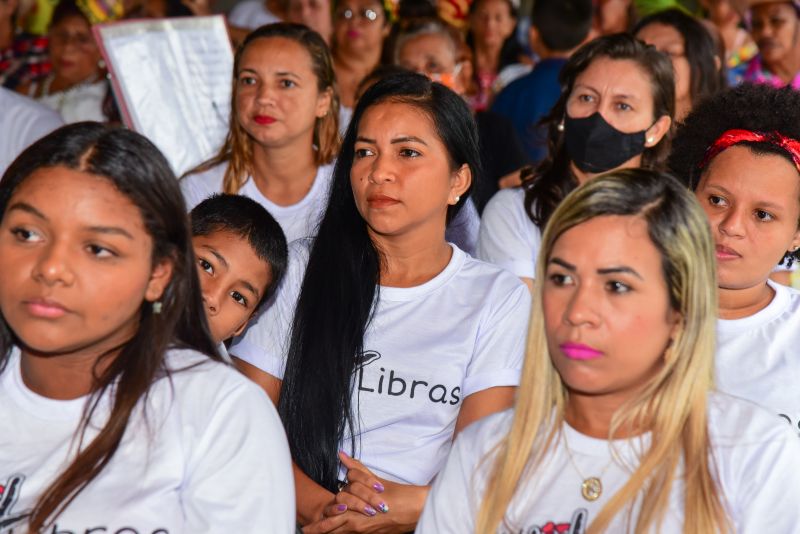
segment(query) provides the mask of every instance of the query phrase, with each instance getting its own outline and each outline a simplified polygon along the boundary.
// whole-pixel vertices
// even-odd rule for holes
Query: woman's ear
[[[326,116],[331,110],[333,98],[333,90],[330,86],[323,91],[319,94],[317,102],[316,110],[315,114],[317,118],[321,118]]]
[[[147,302],[155,302],[161,299],[163,294],[171,279],[174,269],[174,265],[172,259],[163,259],[156,264],[153,269],[145,291],[144,297]]]
[[[468,164],[465,163],[457,170],[452,174],[451,181],[451,186],[449,199],[449,203],[454,205],[458,202],[457,198],[463,195],[470,188],[472,181],[472,172]]]
[[[649,148],[658,144],[669,131],[672,124],[671,118],[667,115],[663,115],[649,128],[645,131],[645,146]]]

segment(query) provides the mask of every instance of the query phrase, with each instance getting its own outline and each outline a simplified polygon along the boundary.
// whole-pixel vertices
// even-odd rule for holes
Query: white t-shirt
[[[106,122],[107,118],[103,112],[103,105],[109,89],[108,84],[104,79],[93,83],[82,83],[64,91],[47,94],[37,98],[39,102],[60,113],[65,123],[69,124],[84,121]]]
[[[757,403],[789,420],[795,431],[800,433],[800,291],[768,280],[775,293],[774,298],[766,308],[749,317],[733,320],[718,319],[717,324],[716,384],[720,390]]]
[[[0,152],[0,177],[22,151],[36,141],[64,124],[58,113],[31,99],[4,88],[0,86]]]
[[[498,191],[485,206],[482,216],[476,254],[478,258],[496,265],[511,272],[521,278],[535,278],[536,259],[541,245],[541,232],[538,226],[532,222],[525,209],[524,203],[525,193],[522,188],[511,188]]]
[[[353,405],[359,407],[360,434],[356,437],[357,451],[350,451],[379,476],[402,483],[420,485],[428,484],[443,464],[450,447],[456,420],[464,398],[479,391],[497,386],[517,386],[522,365],[530,305],[530,292],[519,280],[501,270],[472,258],[454,246],[452,259],[441,273],[426,283],[412,288],[380,287],[378,304],[364,338],[363,362],[355,374]],[[283,378],[290,325],[309,255],[311,240],[301,240],[290,245],[289,269],[273,306],[269,306],[230,349],[231,353],[274,376]],[[342,446],[349,450],[349,437],[345,436]]]
[[[162,378],[151,386],[146,406],[142,400],[136,408],[116,454],[98,476],[75,498],[47,532],[70,533],[170,534],[294,532],[295,504],[290,456],[283,428],[275,410],[265,393],[231,368],[190,350],[171,350],[167,356],[167,365],[174,370],[170,379]],[[44,490],[74,458],[73,438],[87,398],[64,401],[43,397],[29,390],[21,378],[19,349],[14,348],[0,380],[0,532],[7,534],[27,532],[25,517]],[[111,404],[109,393],[103,397],[84,444],[93,438],[108,416]]]
[[[233,26],[253,30],[263,25],[282,21],[276,15],[267,10],[264,0],[245,0],[237,4],[231,11],[228,16],[228,21]]]
[[[718,468],[722,499],[732,521],[734,532],[745,533],[768,532],[797,533],[800,523],[800,486],[797,482],[797,474],[800,470],[800,441],[779,418],[746,401],[721,394],[710,394],[708,417],[714,459]],[[583,435],[564,424],[561,436],[535,473],[520,483],[506,513],[507,526],[499,528],[497,532],[530,534],[557,533],[583,534],[599,512],[623,485],[638,462],[636,453],[648,446],[649,436],[613,442],[623,464],[613,461],[608,441]],[[457,439],[446,465],[437,478],[426,504],[416,532],[420,534],[472,533],[493,461],[481,462],[510,429],[513,413],[509,410],[480,420],[463,431]],[[667,534],[683,532],[683,484],[677,480],[669,497],[668,509],[661,532]],[[588,476],[601,477],[603,491],[599,499],[590,503],[581,496],[581,482]],[[610,533],[634,532],[635,523],[627,529],[624,510],[606,531]]]
[[[327,206],[333,168],[333,163],[319,167],[311,188],[304,198],[297,203],[289,206],[282,206],[274,203],[263,195],[252,178],[248,178],[238,193],[254,200],[264,207],[276,220],[284,232],[287,242],[300,238],[316,235],[318,225]],[[183,195],[189,210],[213,194],[221,193],[223,189],[223,181],[226,164],[221,164],[201,173],[188,175],[179,181]]]

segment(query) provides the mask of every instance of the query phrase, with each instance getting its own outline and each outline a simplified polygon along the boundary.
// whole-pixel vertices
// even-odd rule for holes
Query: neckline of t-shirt
[[[446,267],[432,279],[420,285],[412,287],[405,288],[385,286],[380,285],[380,299],[392,301],[411,301],[431,293],[446,284],[462,267],[466,259],[466,254],[457,247],[451,243],[448,243],[452,250],[452,255]]]
[[[650,433],[645,433],[631,438],[611,440],[592,437],[581,433],[564,421],[562,429],[566,438],[565,445],[572,451],[589,456],[600,457],[608,457],[611,451],[615,451],[623,455],[623,459],[627,460],[631,452],[635,449],[642,451],[649,442]]]
[[[775,292],[772,301],[763,309],[750,316],[738,319],[718,319],[718,332],[723,333],[738,333],[765,325],[782,315],[790,304],[791,300],[790,295],[793,289],[768,279],[767,283]]]
[[[240,192],[252,198],[267,208],[271,214],[288,214],[303,209],[311,203],[319,196],[320,190],[328,185],[329,180],[325,179],[331,175],[332,169],[332,163],[318,167],[312,186],[306,195],[298,202],[294,204],[286,206],[282,206],[275,203],[266,197],[260,190],[251,175],[246,181]]]
[[[31,390],[25,385],[21,373],[21,353],[18,347],[13,347],[5,371],[0,378],[2,387],[21,410],[39,419],[53,421],[74,420],[81,417],[88,398],[87,396],[69,400],[57,400],[40,395]]]

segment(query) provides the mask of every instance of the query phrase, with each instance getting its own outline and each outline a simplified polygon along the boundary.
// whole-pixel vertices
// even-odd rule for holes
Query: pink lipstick
[[[575,360],[588,360],[601,357],[603,353],[589,346],[577,343],[564,343],[558,346],[567,358]]]

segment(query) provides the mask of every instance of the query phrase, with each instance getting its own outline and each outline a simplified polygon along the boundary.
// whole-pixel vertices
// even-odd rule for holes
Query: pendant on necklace
[[[595,501],[602,495],[602,484],[600,479],[596,477],[589,477],[583,481],[581,488],[581,493],[584,499],[588,501]]]

